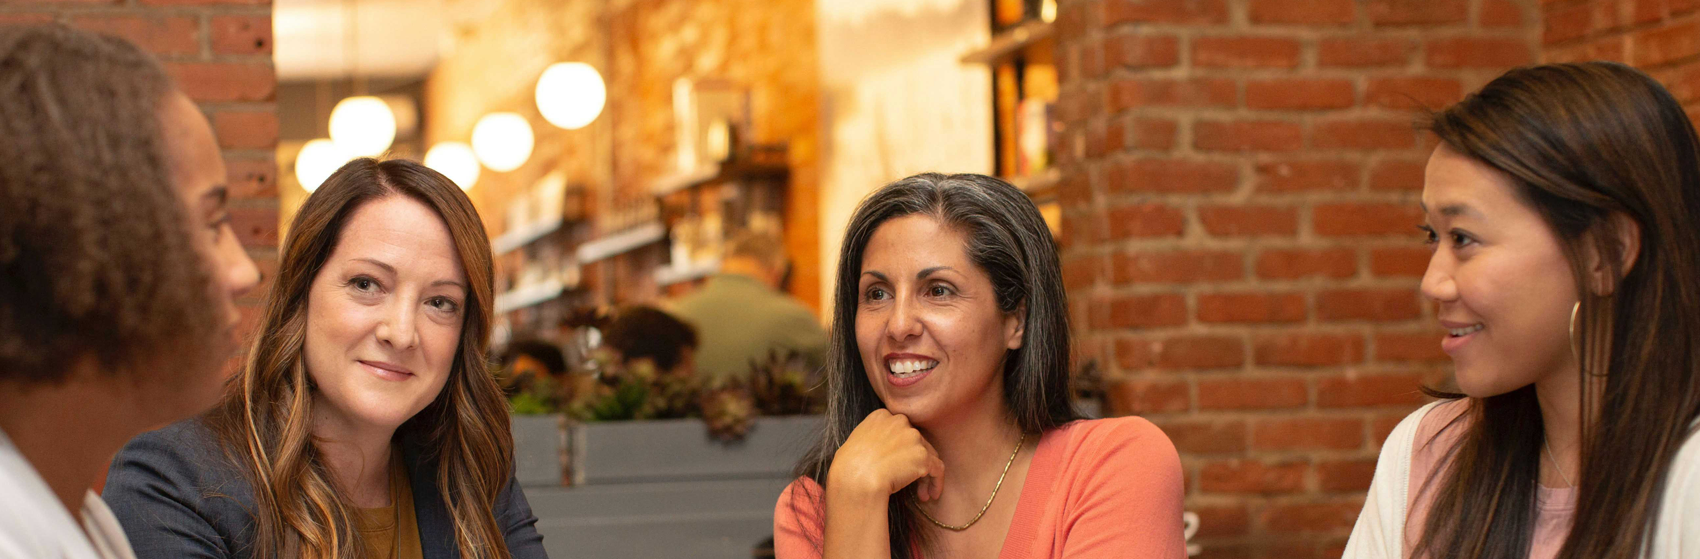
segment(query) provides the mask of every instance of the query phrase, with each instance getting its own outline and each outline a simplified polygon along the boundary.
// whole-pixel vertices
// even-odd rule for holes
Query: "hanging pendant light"
[[[441,173],[457,184],[463,190],[469,190],[476,184],[481,171],[480,164],[471,146],[462,142],[447,141],[436,144],[427,151],[423,161],[426,166]]]
[[[588,64],[577,62],[564,62],[550,65],[540,77],[535,90],[536,103],[542,116],[553,125],[570,130],[582,128],[595,120],[606,104],[606,87],[598,71]]]
[[[296,177],[303,189],[310,193],[314,191],[331,175],[353,158],[342,152],[336,143],[331,140],[321,138],[308,141],[297,154],[294,167]]]
[[[471,139],[471,146],[478,160],[491,169],[498,172],[508,172],[519,168],[528,160],[534,146],[534,137],[529,122],[519,114],[508,112],[498,112],[485,115],[475,125]]]
[[[389,106],[380,98],[373,96],[356,96],[346,98],[339,102],[332,111],[329,122],[329,136],[343,152],[354,157],[373,157],[383,154],[395,140],[397,126],[394,114]]]

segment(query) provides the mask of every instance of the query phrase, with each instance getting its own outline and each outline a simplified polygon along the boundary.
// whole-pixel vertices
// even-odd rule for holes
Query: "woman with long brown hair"
[[[277,559],[404,558],[508,559],[545,557],[530,507],[512,479],[512,446],[506,404],[485,365],[491,319],[493,279],[490,245],[470,200],[449,179],[412,161],[357,159],[337,171],[307,200],[293,221],[245,368],[229,383],[222,404],[204,417],[138,436],[117,456],[104,495],[125,526],[139,558],[209,557]]]
[[[1691,437],[1700,411],[1700,141],[1681,105],[1658,82],[1625,65],[1599,62],[1537,66],[1510,71],[1433,118],[1428,128],[1441,140],[1428,164],[1422,198],[1433,255],[1421,284],[1447,334],[1441,346],[1455,361],[1458,393],[1432,392],[1444,400],[1424,407],[1399,424],[1384,446],[1369,497],[1346,548],[1348,558],[1605,559],[1700,557],[1700,445]]]

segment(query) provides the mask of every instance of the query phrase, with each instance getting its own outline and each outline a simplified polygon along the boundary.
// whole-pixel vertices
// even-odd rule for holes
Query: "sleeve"
[[[1651,549],[1647,557],[1651,559],[1700,559],[1700,437],[1691,434],[1673,461],[1663,493],[1659,518],[1652,533]]]
[[[774,514],[774,545],[775,557],[779,559],[818,559],[823,555],[824,531],[821,504],[823,488],[810,478],[802,477],[789,484],[778,499]]]
[[[1401,559],[1404,553],[1404,529],[1406,521],[1406,507],[1412,455],[1417,431],[1422,419],[1436,404],[1430,404],[1412,413],[1399,423],[1383,444],[1365,503],[1348,539],[1342,559]]]
[[[1074,514],[1065,520],[1067,533],[1062,555],[1066,559],[1134,558],[1139,559],[1184,559],[1186,555],[1183,522],[1184,480],[1178,454],[1172,443],[1160,429],[1142,418],[1128,417],[1104,421],[1105,425],[1086,435],[1078,447],[1094,455],[1074,463],[1087,469],[1083,483],[1071,490]]]
[[[213,523],[217,515],[209,514],[207,508],[213,500],[204,498],[195,480],[193,461],[184,453],[192,452],[193,444],[173,443],[162,430],[142,434],[125,446],[113,461],[102,496],[122,527],[138,559],[222,559],[232,557],[226,538]]]
[[[536,529],[537,519],[517,481],[510,471],[510,478],[505,489],[498,497],[495,506],[498,524],[503,531],[505,541],[512,559],[547,559],[547,554],[543,545],[543,537]]]

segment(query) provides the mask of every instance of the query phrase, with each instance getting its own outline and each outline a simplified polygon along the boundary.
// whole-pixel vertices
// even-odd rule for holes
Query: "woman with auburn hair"
[[[411,161],[356,159],[335,173],[308,198],[293,221],[245,369],[229,383],[221,405],[205,416],[142,435],[131,442],[115,459],[104,495],[125,527],[139,558],[437,558],[496,559],[545,557],[533,514],[512,476],[513,458],[506,403],[486,364],[493,294],[491,247],[469,198],[446,177]]]
[[[1070,403],[1068,310],[1055,246],[1041,214],[1023,192],[1000,180],[980,175],[921,174],[889,184],[864,201],[852,217],[842,247],[837,278],[825,431],[775,506],[775,549],[779,557],[841,559],[941,557],[1072,558],[1184,558],[1181,466],[1174,446],[1155,425],[1136,417],[1081,421]]]
[[[1693,436],[1700,409],[1700,142],[1683,108],[1657,81],[1621,63],[1594,62],[1513,69],[1434,117],[1428,127],[1441,141],[1428,162],[1422,199],[1432,256],[1420,288],[1448,332],[1440,344],[1455,363],[1458,393],[1430,392],[1444,399],[1408,416],[1383,446],[1369,497],[1344,552],[1347,558],[1608,559],[1700,557],[1700,445]]]

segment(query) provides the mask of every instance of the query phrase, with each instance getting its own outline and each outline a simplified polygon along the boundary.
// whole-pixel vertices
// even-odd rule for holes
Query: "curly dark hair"
[[[161,106],[176,89],[157,61],[134,45],[120,39],[54,26],[0,27],[0,169],[0,278],[0,358],[0,381],[61,382],[74,362],[93,356],[104,371],[158,370],[185,373],[216,366],[222,356],[208,342],[224,327],[213,298],[211,276],[194,244],[186,206],[170,178],[160,120]]]

